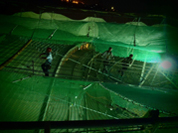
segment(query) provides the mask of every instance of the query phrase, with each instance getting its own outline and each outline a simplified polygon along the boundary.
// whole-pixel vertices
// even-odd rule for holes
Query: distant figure
[[[104,72],[108,73],[108,69],[109,63],[111,59],[112,58],[113,58],[112,52],[112,48],[110,46],[109,50],[105,51],[102,55],[101,57],[103,58],[103,64],[104,68],[103,68],[102,72]]]
[[[45,53],[41,53],[39,57],[42,59],[45,59],[46,60],[45,63],[44,62],[41,66],[43,70],[43,71],[45,74],[45,76],[49,76],[49,70],[51,67],[51,63],[53,58],[52,57],[52,52],[51,54],[52,50],[52,49],[48,47]],[[45,57],[41,57],[41,55],[45,55]]]
[[[90,33],[91,28],[89,26],[87,36],[88,38]]]
[[[132,63],[133,59],[132,60],[133,54],[130,54],[129,57],[125,58],[122,62],[122,69],[117,72],[120,73],[121,73],[121,78],[123,76],[125,69],[126,71],[131,63]]]

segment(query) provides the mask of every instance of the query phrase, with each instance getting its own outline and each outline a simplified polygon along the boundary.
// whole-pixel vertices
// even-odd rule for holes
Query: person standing
[[[43,70],[43,71],[45,74],[45,76],[49,76],[49,69],[51,68],[52,58],[53,60],[52,56],[52,52],[51,54],[52,50],[49,46],[48,48],[47,48],[45,53],[41,53],[39,57],[42,59],[45,59],[46,60],[45,63],[44,62],[41,66]],[[45,55],[45,57],[40,57],[43,55]]]
[[[111,46],[108,50],[103,53],[101,57],[103,58],[103,67],[104,65],[102,72],[104,72],[108,73],[108,68],[110,60],[113,58],[112,52],[112,48]]]
[[[133,61],[132,56],[133,58],[133,54],[130,54],[129,57],[125,58],[122,62],[122,69],[117,72],[120,73],[121,73],[121,77],[122,77],[124,73],[128,68],[132,62]]]

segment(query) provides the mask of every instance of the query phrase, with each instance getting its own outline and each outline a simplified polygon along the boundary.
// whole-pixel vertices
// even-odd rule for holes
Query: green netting
[[[117,113],[123,114],[121,110],[112,108],[111,104],[111,100],[110,93],[97,84],[89,82],[77,81],[73,81],[65,79],[48,78],[44,77],[34,76],[22,81],[17,82],[13,83],[14,80],[19,79],[27,76],[22,74],[3,72],[1,70],[1,78],[0,78],[3,83],[1,85],[1,104],[0,104],[2,108],[1,113],[1,121],[49,121],[80,120],[88,120],[111,119],[118,119],[121,117]],[[125,118],[131,117],[128,114]],[[94,85],[87,86],[92,83]],[[6,79],[3,78],[7,75]]]
[[[79,21],[70,20],[69,18],[51,13],[44,13],[41,17],[37,14],[29,13],[20,13],[13,16],[7,16],[1,15],[0,30],[1,37],[0,38],[0,58],[0,64],[4,63],[9,58],[13,55],[32,37],[32,43],[4,68],[0,72],[0,105],[1,109],[0,114],[0,121],[54,121],[77,120],[123,119],[128,118],[143,117],[148,110],[153,109],[160,109],[160,117],[175,115],[178,112],[176,107],[177,97],[177,91],[168,90],[168,89],[161,90],[145,88],[138,88],[139,83],[141,78],[141,74],[143,66],[143,61],[152,62],[160,62],[161,58],[161,54],[174,48],[177,30],[169,26],[147,26],[142,23],[131,23],[127,24],[105,23],[102,19],[94,18],[89,18]],[[176,89],[177,87],[177,75],[173,73],[169,74],[164,77],[161,73],[156,74],[156,67],[154,67],[145,83],[146,86],[154,86],[151,84],[165,85],[170,85]],[[113,53],[115,56],[116,63],[111,63],[111,68],[109,76],[100,72],[102,65],[101,58],[95,56],[106,51],[109,47],[113,47]],[[39,59],[39,54],[45,51],[48,46],[52,48],[53,60],[52,67],[50,70],[50,77],[43,77],[44,73],[42,72],[41,65],[44,62]],[[120,67],[119,59],[130,55],[128,54],[133,53],[135,62],[131,69],[128,69],[122,81],[118,78],[118,70]],[[53,132],[66,132],[89,131],[82,129],[75,129],[71,130],[53,130]],[[153,64],[146,63],[145,72],[143,76],[147,75]],[[134,34],[135,36],[136,46],[134,46]],[[135,86],[128,86],[128,84],[134,84]],[[167,83],[159,84],[159,81]],[[169,76],[171,80],[166,77]],[[106,82],[101,84],[102,81]]]
[[[171,53],[176,54],[176,46],[177,42],[176,37],[177,33],[177,29],[167,25],[159,25],[147,26],[141,22],[133,22],[124,24],[112,23],[106,23],[103,19],[90,17],[80,21],[72,20],[64,16],[53,13],[44,13],[40,15],[30,12],[25,12],[9,16],[1,15],[1,33],[7,33],[12,32],[13,35],[24,36],[28,38],[47,40],[53,34],[52,38],[48,41],[52,42],[56,41],[61,44],[74,44],[84,42],[91,42],[96,47],[96,51],[102,52],[106,50],[111,46],[114,47],[113,55],[127,57],[128,53],[124,49],[132,49],[131,54],[134,49],[134,55],[137,60],[144,61],[145,57],[144,51],[148,51],[149,58],[147,58],[147,62],[160,62],[161,60],[160,53],[164,53],[167,52]],[[134,46],[134,41],[135,43],[136,46]]]
[[[88,120],[111,119],[128,118],[141,117],[151,108],[147,106],[150,106],[167,111],[176,111],[174,104],[168,106],[165,104],[161,105],[159,101],[155,102],[150,100],[153,96],[148,96],[148,99],[143,99],[144,95],[140,98],[136,99],[137,95],[133,95],[138,91],[142,94],[149,94],[152,92],[147,89],[143,90],[136,87],[134,89],[131,87],[106,83],[105,85],[110,88],[108,90],[100,84],[94,82],[80,81],[64,79],[58,79],[54,78],[46,77],[33,76],[27,79],[19,81],[14,83],[15,80],[27,77],[27,75],[16,73],[12,73],[1,71],[0,78],[2,83],[0,87],[1,89],[1,102],[0,104],[2,108],[1,113],[1,121],[42,121],[47,120],[51,121],[64,120]],[[127,97],[136,101],[138,103],[134,103],[124,98],[117,94],[120,93]],[[154,93],[164,97],[164,93],[155,90]],[[174,102],[174,94],[170,100]],[[144,106],[139,104],[147,104]]]
[[[0,52],[0,58],[1,56],[0,60],[0,64],[4,63],[6,61],[18,51],[19,51],[20,48],[25,44],[27,40],[26,39],[22,40],[21,41],[20,37],[14,36],[1,36],[1,40],[2,38],[0,46],[1,47]]]

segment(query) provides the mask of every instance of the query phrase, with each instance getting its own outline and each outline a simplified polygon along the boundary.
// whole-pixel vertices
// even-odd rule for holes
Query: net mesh
[[[151,109],[160,109],[160,117],[171,116],[177,115],[178,111],[176,104],[177,100],[177,71],[164,72],[157,69],[158,63],[160,61],[161,53],[166,51],[166,42],[171,39],[175,44],[174,39],[171,35],[177,32],[169,26],[148,27],[142,23],[130,24],[123,24],[107,23],[100,19],[90,18],[80,21],[69,20],[63,16],[58,15],[51,13],[45,13],[40,15],[31,13],[22,13],[12,16],[7,16],[1,15],[2,21],[1,21],[0,54],[0,63],[1,65],[20,50],[31,37],[33,41],[12,61],[0,71],[0,93],[0,117],[0,121],[50,121],[83,120],[121,119],[132,118],[141,118]],[[50,131],[54,132],[118,132],[141,131],[141,126],[131,126],[131,127],[80,129],[56,129]],[[50,70],[50,77],[45,77],[41,67],[44,61],[40,60],[39,55],[45,51],[47,47],[51,47],[53,58],[52,67]],[[101,54],[111,46],[113,49],[113,53],[115,57],[115,61],[109,63],[109,74],[102,73],[103,64]],[[122,79],[119,77],[118,70],[122,68],[121,59],[128,56],[131,52],[134,54],[132,67],[125,72]],[[137,46],[133,47],[134,35],[135,33]],[[164,33],[165,27],[167,28],[169,33]],[[29,132],[36,132],[35,129]],[[43,130],[38,130],[38,132],[43,132]],[[166,39],[165,34],[169,35]],[[147,31],[147,34],[141,35]]]
[[[137,55],[137,60],[143,61],[145,57],[144,52],[148,50],[150,57],[147,57],[147,62],[156,62],[160,61],[160,53],[168,51],[172,53],[176,54],[175,50],[176,39],[175,35],[177,34],[177,29],[167,25],[156,25],[148,26],[141,22],[128,23],[124,24],[112,23],[107,23],[101,18],[97,18],[89,17],[88,19],[84,19],[79,21],[73,20],[68,20],[68,18],[54,13],[48,13],[36,14],[32,12],[21,12],[23,13],[15,14],[12,16],[7,16],[1,15],[2,20],[1,23],[2,31],[6,33],[12,32],[14,35],[23,36],[31,38],[31,37],[39,39],[48,39],[52,35],[53,35],[50,41],[53,42],[57,41],[63,44],[73,44],[79,42],[91,42],[96,46],[96,51],[103,52],[108,49],[108,45],[114,47],[113,54],[119,56],[127,57],[129,53],[125,53],[124,48],[134,48]],[[10,25],[10,27],[8,26],[5,27],[5,25]]]

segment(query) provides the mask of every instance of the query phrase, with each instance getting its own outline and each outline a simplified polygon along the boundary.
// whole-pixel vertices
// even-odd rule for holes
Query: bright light
[[[160,65],[161,68],[168,70],[174,70],[176,67],[176,63],[173,59],[169,58],[165,59]]]
[[[72,1],[72,3],[77,4],[78,4],[78,1]]]
[[[165,61],[161,63],[161,65],[164,69],[168,69],[172,67],[172,63],[169,61]]]
[[[111,7],[111,10],[114,11],[115,11],[114,7]]]

